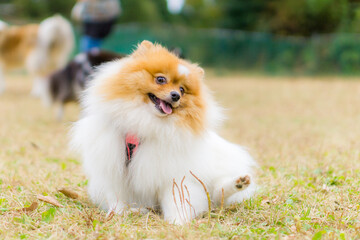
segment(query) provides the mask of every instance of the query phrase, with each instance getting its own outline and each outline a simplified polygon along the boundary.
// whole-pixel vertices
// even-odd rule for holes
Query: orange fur
[[[35,24],[28,24],[30,25],[9,27],[1,31],[0,32],[0,62],[4,67],[9,69],[14,68],[18,68],[24,66],[27,57],[35,47],[37,43],[37,37],[39,25]]]
[[[132,101],[143,101],[145,104],[151,102],[147,93],[153,93],[159,98],[164,99],[172,90],[179,91],[180,86],[185,89],[185,94],[181,97],[179,106],[173,109],[171,116],[176,118],[177,124],[190,130],[195,134],[201,133],[205,127],[205,115],[206,105],[204,99],[203,74],[203,70],[197,66],[179,58],[161,46],[156,44],[154,45],[147,41],[143,41],[138,47],[136,51],[127,58],[124,67],[115,75],[103,82],[99,93],[107,100],[122,99]],[[156,84],[155,79],[157,75],[165,76],[168,80],[167,84],[162,85]],[[189,75],[180,75],[178,69],[179,63],[189,69]]]

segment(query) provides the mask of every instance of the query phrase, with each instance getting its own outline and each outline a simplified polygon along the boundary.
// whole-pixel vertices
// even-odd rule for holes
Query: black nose
[[[171,97],[171,98],[173,102],[177,102],[180,98],[180,94],[178,92],[174,91],[173,91],[170,93]]]

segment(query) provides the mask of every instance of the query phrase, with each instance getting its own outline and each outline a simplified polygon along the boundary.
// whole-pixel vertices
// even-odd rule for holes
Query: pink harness
[[[135,135],[127,134],[125,139],[126,147],[126,154],[127,158],[126,165],[127,167],[131,161],[132,156],[135,154],[138,148],[139,142],[139,140]]]

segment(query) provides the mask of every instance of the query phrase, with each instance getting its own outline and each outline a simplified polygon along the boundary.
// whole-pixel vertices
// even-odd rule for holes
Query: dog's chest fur
[[[146,139],[140,140],[137,151],[133,155],[128,164],[126,164],[127,158],[126,154],[124,154],[125,159],[124,163],[126,183],[128,183],[128,188],[131,194],[134,199],[141,200],[143,205],[156,205],[158,202],[158,195],[161,194],[164,189],[172,189],[173,179],[180,181],[182,177],[188,174],[191,169],[190,163],[192,158],[191,151],[187,148],[187,144],[178,144],[180,139],[174,138],[176,139],[168,140],[154,139],[148,140]]]

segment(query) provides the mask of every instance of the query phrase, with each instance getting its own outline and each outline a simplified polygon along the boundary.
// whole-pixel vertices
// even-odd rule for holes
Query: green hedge
[[[342,74],[356,74],[360,73],[360,35],[354,34],[345,34],[317,35],[309,38],[295,37],[282,37],[276,36],[266,33],[258,33],[218,29],[192,29],[183,27],[163,26],[142,26],[135,24],[129,24],[125,25],[118,25],[114,31],[104,43],[104,48],[123,53],[130,53],[136,44],[145,39],[158,42],[170,47],[182,47],[186,58],[199,63],[203,66],[233,68],[242,70],[259,71],[276,74],[280,73],[309,74],[335,73]]]

